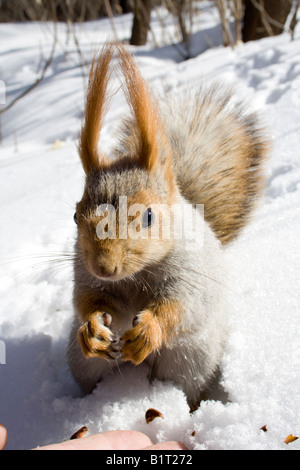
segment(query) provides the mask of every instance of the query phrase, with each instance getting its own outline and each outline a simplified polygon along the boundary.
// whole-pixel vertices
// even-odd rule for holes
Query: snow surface
[[[84,424],[92,433],[115,429],[133,429],[146,433],[153,441],[180,440],[190,449],[266,449],[285,450],[300,449],[300,439],[288,445],[283,442],[288,434],[300,435],[300,346],[299,342],[300,324],[300,155],[300,27],[293,43],[288,34],[238,46],[235,50],[222,48],[216,12],[207,8],[199,19],[201,30],[194,34],[192,44],[193,59],[182,61],[177,49],[167,45],[157,17],[153,17],[155,39],[161,47],[153,48],[152,37],[146,47],[135,49],[139,66],[153,88],[162,86],[184,92],[185,87],[195,87],[200,79],[211,80],[217,78],[237,86],[241,96],[246,96],[254,107],[262,112],[272,140],[272,155],[268,166],[266,194],[252,222],[237,241],[226,250],[231,271],[232,281],[227,280],[232,308],[229,339],[222,366],[222,384],[228,396],[220,396],[203,403],[195,413],[190,415],[183,393],[171,383],[147,383],[147,368],[128,366],[99,384],[93,394],[82,397],[68,370],[65,353],[72,315],[72,264],[67,255],[72,252],[76,227],[73,222],[74,207],[82,192],[84,176],[76,151],[76,142],[80,126],[84,92],[83,68],[79,66],[79,56],[72,38],[67,38],[65,25],[60,24],[58,30],[59,39],[54,59],[43,82],[1,117],[3,143],[0,147],[0,206],[1,220],[0,243],[0,363],[0,390],[0,421],[7,425],[9,436],[7,449],[27,449],[67,439]],[[36,79],[41,57],[47,57],[51,49],[53,24],[0,24],[0,78],[7,86],[7,103]],[[88,62],[98,46],[112,37],[110,24],[107,19],[76,26],[82,54]],[[101,144],[109,149],[119,117],[126,109],[122,95],[116,95],[105,123]],[[115,19],[119,39],[129,38],[132,16],[126,15]],[[149,406],[160,410],[165,417],[146,424],[144,415]],[[167,20],[169,39],[174,34],[172,21]],[[264,433],[260,428],[265,425],[268,430]]]

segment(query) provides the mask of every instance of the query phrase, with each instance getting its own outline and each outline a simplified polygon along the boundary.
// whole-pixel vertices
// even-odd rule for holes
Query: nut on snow
[[[84,437],[84,436],[88,431],[88,427],[84,426],[81,428],[71,436],[70,440],[80,439]]]
[[[154,420],[155,418],[159,417],[164,419],[164,418],[163,414],[159,411],[153,408],[151,408],[147,410],[145,414],[145,417],[147,424]]]

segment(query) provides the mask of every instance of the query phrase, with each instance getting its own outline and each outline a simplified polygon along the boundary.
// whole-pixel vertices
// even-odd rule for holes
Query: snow
[[[300,157],[300,28],[292,42],[288,34],[238,46],[235,50],[221,47],[216,12],[207,6],[195,26],[203,28],[193,36],[192,47],[193,58],[184,62],[174,46],[165,44],[158,18],[153,16],[155,39],[161,46],[153,49],[152,38],[147,46],[134,49],[142,72],[153,88],[171,88],[183,93],[186,87],[194,87],[202,79],[209,81],[217,78],[236,87],[262,114],[272,141],[272,154],[266,169],[267,183],[265,195],[252,221],[237,241],[227,248],[226,256],[232,271],[230,281],[226,280],[232,309],[229,340],[222,364],[222,385],[228,397],[220,395],[205,402],[191,415],[181,390],[171,383],[148,383],[146,368],[127,365],[116,374],[108,377],[88,396],[81,395],[68,370],[65,353],[72,316],[72,264],[68,257],[72,251],[76,228],[73,222],[74,207],[82,192],[84,177],[76,150],[83,106],[84,82],[78,52],[64,25],[58,24],[58,42],[53,62],[40,85],[1,117],[2,141],[0,148],[0,206],[1,220],[0,243],[0,353],[6,352],[5,362],[0,356],[0,420],[7,426],[9,437],[7,449],[27,449],[68,439],[80,426],[87,425],[91,433],[115,429],[133,429],[146,433],[153,441],[180,440],[190,449],[240,449],[285,450],[300,449],[300,439],[288,445],[283,440],[290,434],[299,435],[300,411],[299,377],[300,355],[299,335],[300,331]],[[0,24],[0,78],[6,85],[8,103],[36,79],[41,57],[47,57],[51,49],[53,24]],[[89,63],[96,48],[112,36],[110,22],[106,19],[76,26],[82,53]],[[114,132],[121,114],[126,110],[122,96],[116,95],[106,120],[102,136],[103,147],[113,146]],[[131,14],[115,18],[119,39],[128,38],[132,19]],[[146,425],[144,412],[152,406],[165,415]],[[174,26],[169,21],[167,33],[172,37]],[[267,432],[260,430],[266,424]]]

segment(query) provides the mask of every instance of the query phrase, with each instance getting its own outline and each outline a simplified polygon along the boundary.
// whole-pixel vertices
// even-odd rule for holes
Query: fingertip
[[[7,442],[7,437],[8,435],[6,427],[2,424],[0,422],[0,450],[4,450],[5,447]]]
[[[145,434],[141,432],[137,431],[131,431],[128,430],[124,431],[110,431],[114,437],[114,448],[122,450],[138,450],[142,449],[147,446],[151,446],[153,444],[150,438]],[[106,433],[109,434],[109,432]]]
[[[144,450],[188,450],[186,446],[182,443],[177,441],[169,441],[167,442],[159,443],[151,445],[143,449]]]
[[[142,433],[137,431],[131,431],[115,430],[113,431],[108,431],[97,434],[95,434],[75,440],[71,440],[60,443],[34,449],[35,450],[140,450],[153,444],[149,437]]]

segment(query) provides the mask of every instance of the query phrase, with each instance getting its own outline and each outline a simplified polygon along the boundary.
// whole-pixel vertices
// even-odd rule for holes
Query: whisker
[[[79,266],[82,261],[80,254],[70,250],[54,250],[46,252],[21,254],[13,256],[5,257],[0,258],[0,268],[5,268],[5,272],[1,273],[0,276],[10,277],[16,279],[19,283],[19,279],[24,279],[24,275],[29,278],[29,282],[41,282],[45,280],[52,280],[56,277],[65,282],[73,280],[73,273],[74,265]],[[6,266],[11,267],[11,270],[7,271]]]
[[[197,275],[200,277],[205,278],[216,283],[234,293],[234,290],[230,286],[219,280],[201,272],[191,268],[190,267],[186,268],[182,264],[178,263],[175,259],[169,259],[167,264],[162,266],[153,260],[153,265],[151,262],[145,267],[142,262],[138,257],[132,255],[132,259],[136,264],[137,268],[139,268],[145,272],[151,275],[155,275],[155,271],[159,270],[163,274],[167,276],[174,277],[174,268],[177,269],[176,278],[180,279],[190,286],[193,289],[201,287],[205,288],[206,286],[197,282],[197,284],[193,283],[190,279],[189,272]],[[185,272],[188,276],[184,277]]]

